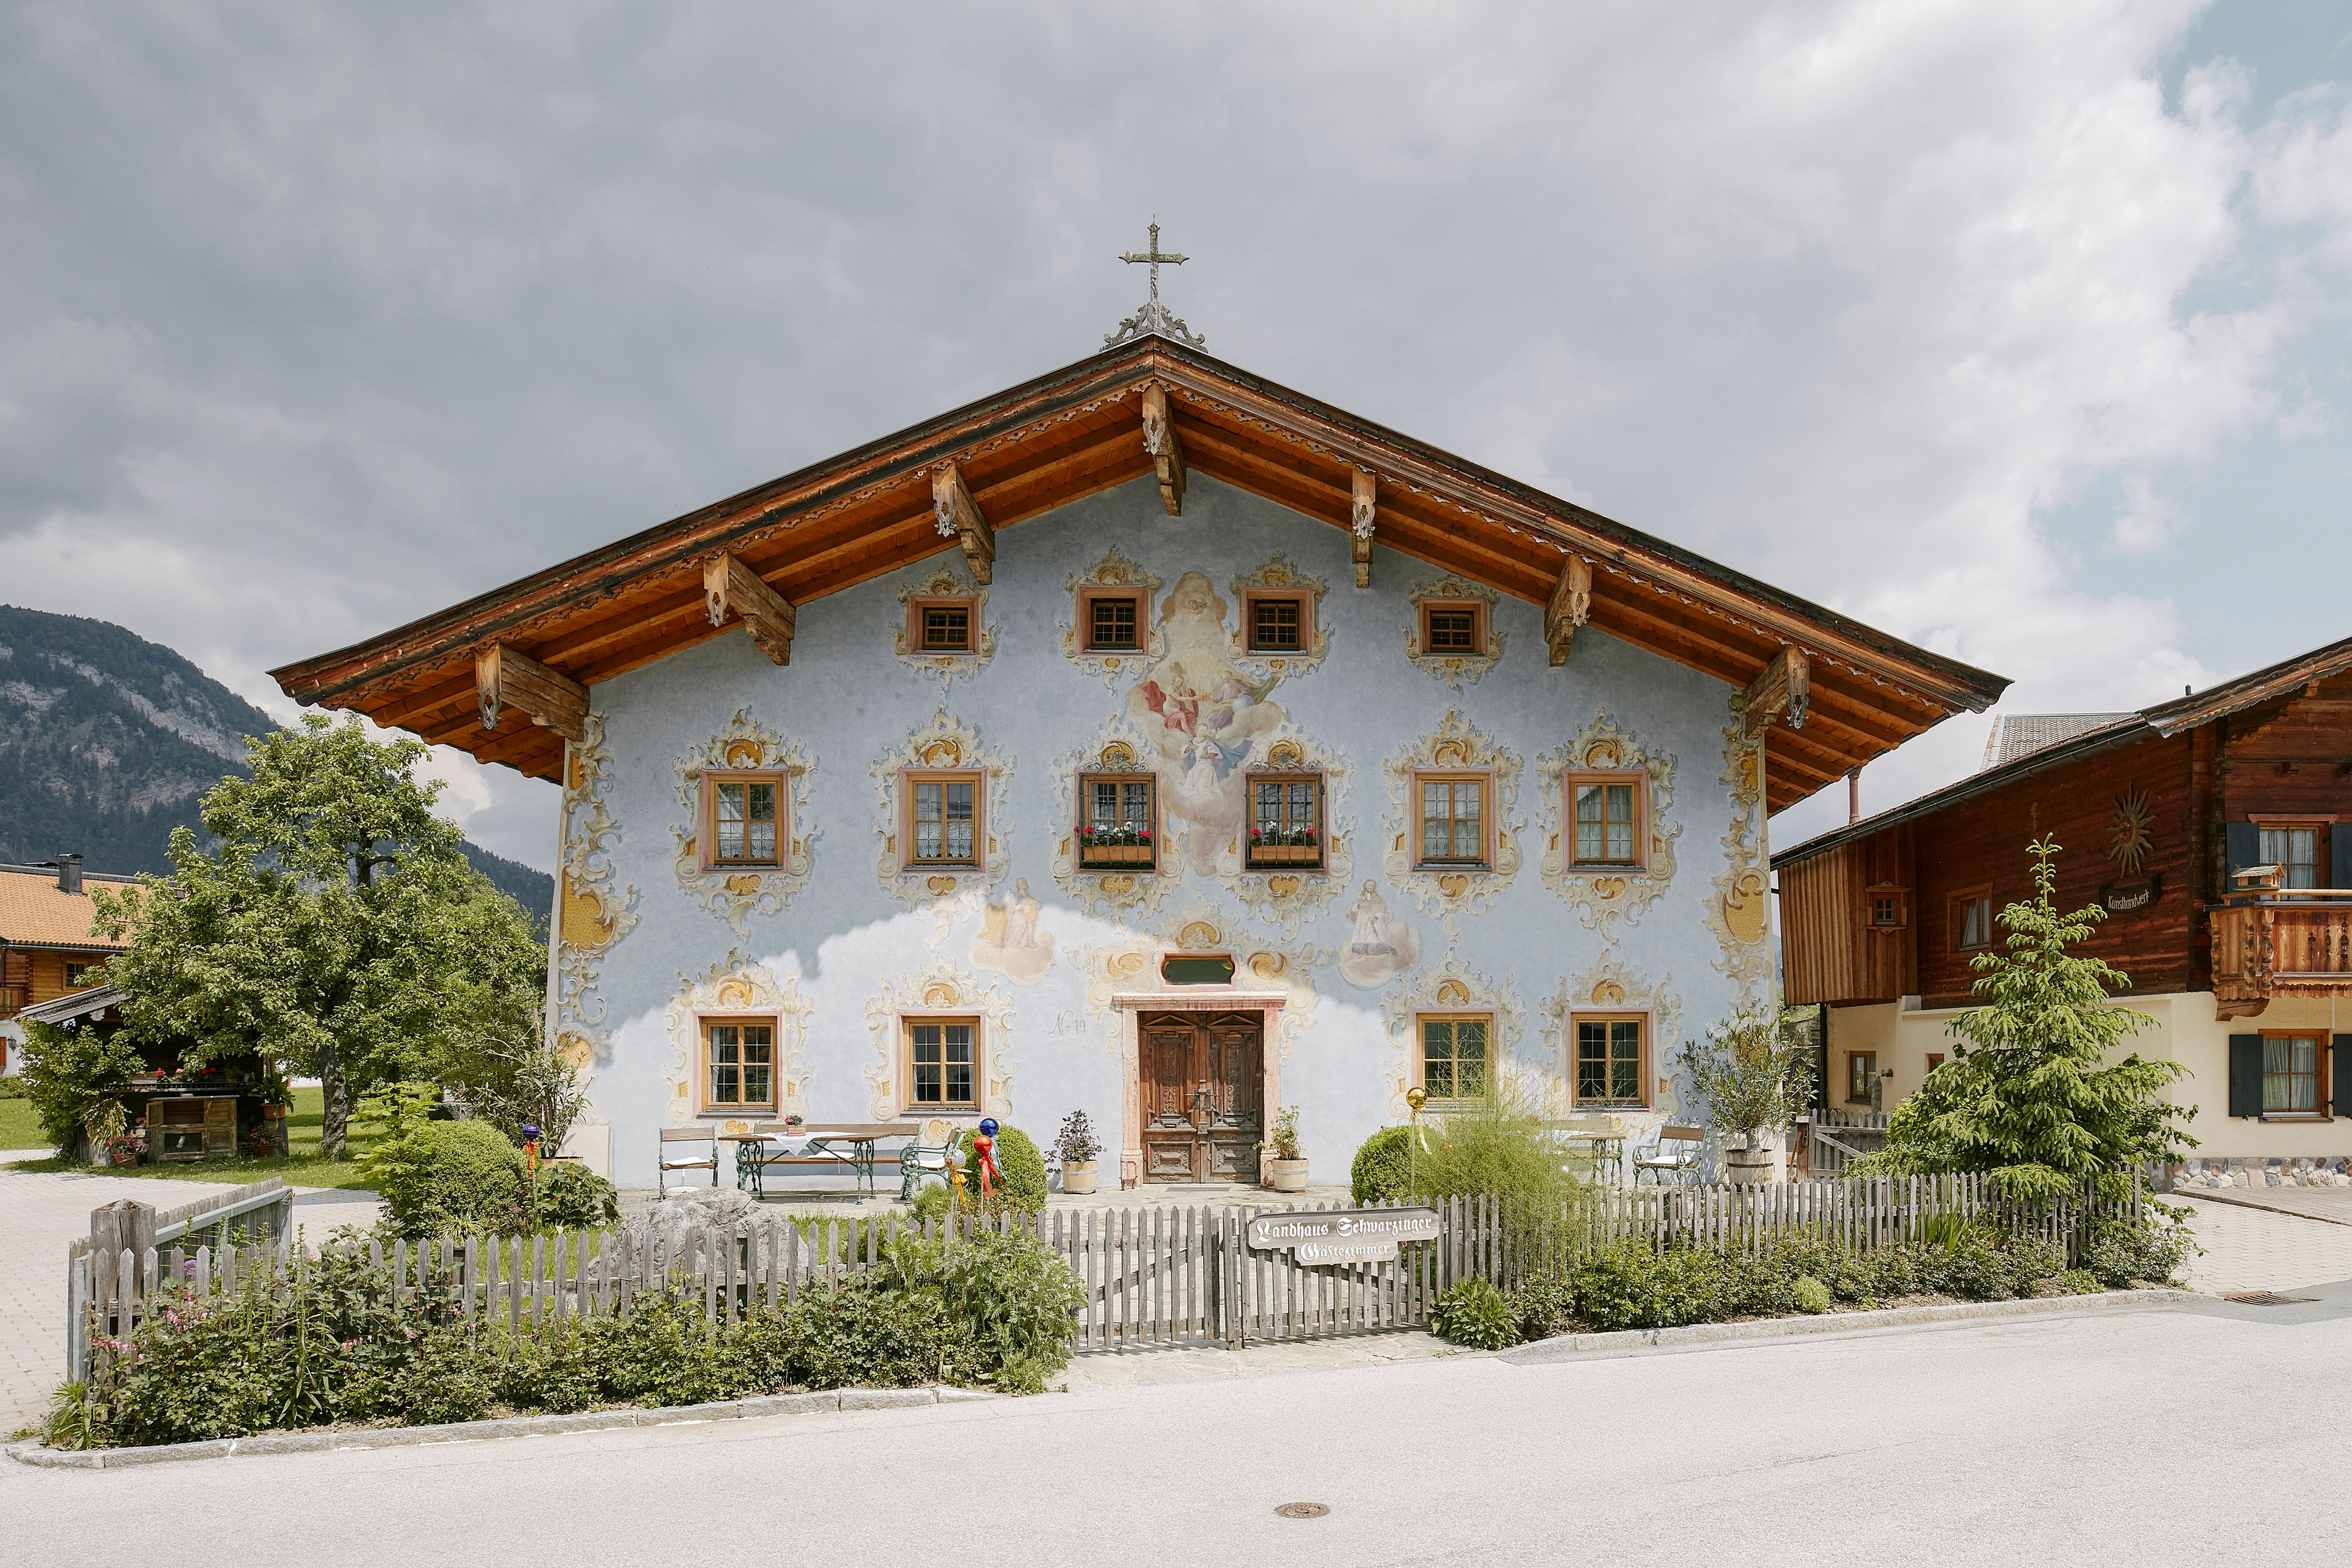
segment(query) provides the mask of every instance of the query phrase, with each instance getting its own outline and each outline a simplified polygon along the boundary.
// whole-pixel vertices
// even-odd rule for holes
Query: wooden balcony
[[[2208,907],[2216,999],[2241,1015],[2256,1011],[2273,998],[2300,997],[2352,997],[2352,890],[2326,889],[2266,890],[2236,893]]]

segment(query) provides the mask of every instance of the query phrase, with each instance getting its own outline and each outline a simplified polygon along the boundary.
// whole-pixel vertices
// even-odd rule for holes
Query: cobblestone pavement
[[[2166,1197],[2193,1210],[2192,1228],[2205,1253],[2189,1260],[2186,1275],[2196,1290],[2215,1295],[2253,1291],[2278,1291],[2352,1279],[2352,1226],[2326,1223],[2300,1214],[2178,1194]],[[2324,1189],[2307,1189],[2297,1195],[2307,1199],[2333,1196]]]
[[[170,1207],[229,1187],[226,1184],[122,1178],[99,1175],[0,1171],[0,1437],[15,1430],[39,1416],[62,1375],[65,1320],[64,1265],[69,1242],[88,1235],[89,1210],[124,1197]],[[373,1196],[335,1189],[297,1189],[297,1218],[300,1235],[315,1241],[339,1224],[372,1224],[377,1206]],[[0,1161],[46,1158],[48,1151],[0,1152]]]

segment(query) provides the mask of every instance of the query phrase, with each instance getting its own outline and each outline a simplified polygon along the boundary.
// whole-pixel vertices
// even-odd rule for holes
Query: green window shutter
[[[2228,1114],[2231,1117],[2260,1117],[2263,1112],[2263,1038],[2259,1034],[2233,1034],[2229,1037]]]
[[[2333,1113],[2336,1115],[2352,1115],[2352,1033],[2338,1033],[2333,1036],[2333,1058],[2331,1065],[2331,1097],[2333,1101]]]
[[[2242,868],[2262,863],[2259,827],[2255,823],[2232,821],[2226,824],[2226,844],[2227,868],[2231,879],[2222,891],[2226,893],[2236,891],[2235,874]]]
[[[2352,889],[2352,821],[2339,821],[2330,826],[2330,886],[2338,889]]]

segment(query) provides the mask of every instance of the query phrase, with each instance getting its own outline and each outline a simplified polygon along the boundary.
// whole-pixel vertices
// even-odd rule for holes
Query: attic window
[[[1874,930],[1900,930],[1907,925],[1907,890],[1896,887],[1879,886],[1868,889],[1865,895],[1867,925]]]

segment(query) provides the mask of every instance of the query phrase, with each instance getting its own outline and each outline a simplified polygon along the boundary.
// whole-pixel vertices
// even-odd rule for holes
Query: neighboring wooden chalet
[[[106,959],[128,946],[93,934],[89,883],[129,884],[136,879],[86,873],[79,854],[65,854],[54,862],[28,866],[0,864],[0,1071],[16,1072],[25,1035],[17,1016],[28,1006],[56,998],[93,983]]]
[[[1787,1001],[1824,1005],[1831,1107],[1892,1106],[1949,1053],[1948,1020],[1971,1001],[1972,960],[2000,940],[1994,913],[2032,894],[2027,841],[2049,833],[2063,846],[2057,897],[2063,907],[2099,903],[2110,915],[2084,949],[2129,975],[2131,1004],[2156,1020],[2133,1041],[2143,1054],[2168,1056],[2191,1070],[2176,1097],[2200,1109],[2190,1128],[2201,1145],[2182,1176],[2205,1181],[2343,1175],[2352,1145],[2352,639],[2136,714],[2006,717],[1997,722],[1982,770],[1931,795],[1776,854]]]
[[[1046,1139],[1066,1112],[1087,1110],[1128,1181],[1255,1181],[1268,1115],[1292,1103],[1322,1180],[1421,1087],[1442,1107],[1499,1070],[1525,1077],[1553,1105],[1653,1128],[1682,1102],[1675,1047],[1771,982],[1764,818],[1957,712],[1989,707],[2005,683],[1226,363],[1161,330],[1136,328],[1080,362],[346,649],[274,672],[284,691],[564,785],[551,1032],[593,1072],[583,1153],[649,1186],[661,1130],[737,1130],[778,1118],[958,1125],[992,1113]]]

